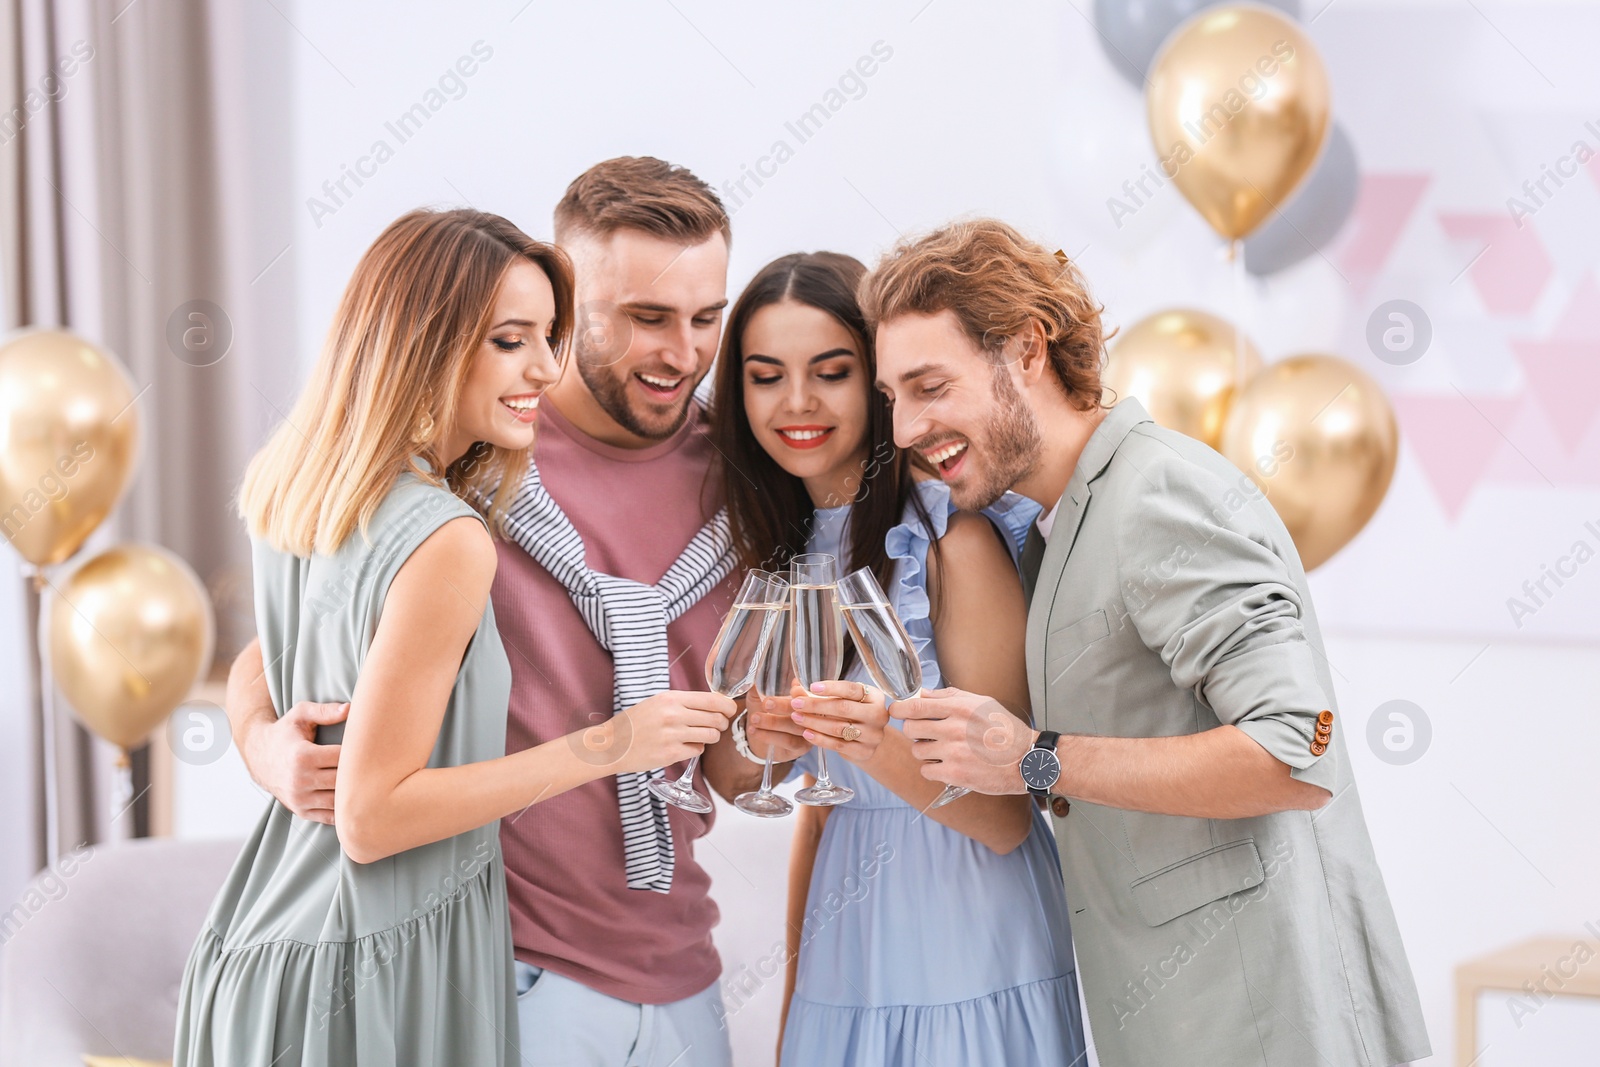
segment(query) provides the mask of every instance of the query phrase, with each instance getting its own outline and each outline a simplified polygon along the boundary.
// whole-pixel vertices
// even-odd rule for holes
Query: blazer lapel
[[[1025,595],[1025,603],[1031,603],[1042,563],[1046,544],[1045,538],[1036,526],[1030,527],[1018,564]]]
[[[1083,519],[1090,496],[1088,482],[1081,477],[1082,467],[1081,461],[1057,506],[1050,534],[1044,546],[1036,577],[1031,587],[1025,587],[1029,595],[1029,609],[1026,633],[1026,659],[1032,675],[1035,666],[1041,670],[1045,659],[1044,643],[1062,574]],[[1041,708],[1042,691],[1034,697],[1036,714]]]

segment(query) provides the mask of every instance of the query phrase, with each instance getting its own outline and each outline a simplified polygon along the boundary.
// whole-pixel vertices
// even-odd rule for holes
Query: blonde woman
[[[317,740],[341,745],[330,824],[299,818],[275,800],[264,814],[215,903],[189,961],[181,991],[175,1063],[189,1065],[509,1064],[518,1060],[517,1015],[498,819],[599,777],[672,764],[716,739],[733,704],[712,694],[661,694],[623,711],[631,741],[613,762],[593,759],[607,739],[566,737],[505,756],[510,670],[488,599],[497,559],[491,537],[526,468],[542,392],[558,379],[572,327],[572,273],[565,255],[493,214],[463,210],[409,213],[388,227],[358,263],[307,391],[247,470],[240,506],[253,538],[257,618],[267,684],[279,714],[302,701],[349,703],[343,727],[324,727]]]

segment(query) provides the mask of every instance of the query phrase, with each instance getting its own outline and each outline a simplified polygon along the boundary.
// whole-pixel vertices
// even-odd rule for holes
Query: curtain
[[[141,458],[127,497],[77,559],[118,540],[154,541],[183,555],[207,584],[217,609],[219,663],[251,636],[248,543],[230,507],[237,480],[270,415],[264,398],[284,396],[295,360],[263,358],[264,351],[290,351],[293,252],[288,247],[289,221],[287,126],[271,117],[287,114],[288,23],[278,8],[216,0],[0,0],[0,285],[3,289],[3,326],[63,325],[109,348],[123,360],[135,380],[142,428]],[[27,818],[36,866],[48,851],[44,786],[50,749],[59,807],[54,848],[149,831],[149,751],[136,755],[135,807],[113,823],[109,789],[110,747],[89,738],[57,697],[53,747],[41,721],[41,694],[19,686],[4,694],[0,714],[34,722]],[[181,339],[197,322],[230,341],[197,355]]]

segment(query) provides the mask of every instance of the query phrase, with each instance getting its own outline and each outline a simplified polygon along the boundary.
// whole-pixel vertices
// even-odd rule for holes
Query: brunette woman
[[[924,778],[905,738],[892,724],[875,747],[846,740],[842,721],[827,715],[831,699],[795,691],[790,700],[768,698],[741,728],[758,757],[773,743],[784,758],[806,743],[828,749],[832,779],[857,791],[853,801],[832,808],[802,808],[791,871],[790,942],[796,952],[781,1043],[782,1066],[1077,1063],[1084,1048],[1067,912],[1053,838],[1029,797],[970,795],[930,811],[942,787]],[[736,544],[751,566],[780,567],[798,552],[825,552],[837,556],[841,572],[871,566],[918,648],[926,689],[950,685],[995,695],[1014,715],[1029,716],[1024,657],[1025,602],[1014,560],[1038,506],[1011,496],[983,515],[956,512],[941,481],[919,477],[892,441],[890,406],[876,388],[872,345],[854,293],[865,269],[851,257],[824,252],[784,256],[759,272],[733,307],[723,338],[713,415]],[[858,662],[846,672],[868,699],[883,700]],[[990,913],[981,925],[969,921],[974,900]]]

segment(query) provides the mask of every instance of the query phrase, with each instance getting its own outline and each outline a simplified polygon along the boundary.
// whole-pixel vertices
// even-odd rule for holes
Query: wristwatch
[[[1061,773],[1061,763],[1056,751],[1056,744],[1060,736],[1059,732],[1043,731],[1038,735],[1033,747],[1021,758],[1019,769],[1022,779],[1030,794],[1039,799],[1047,798]]]

